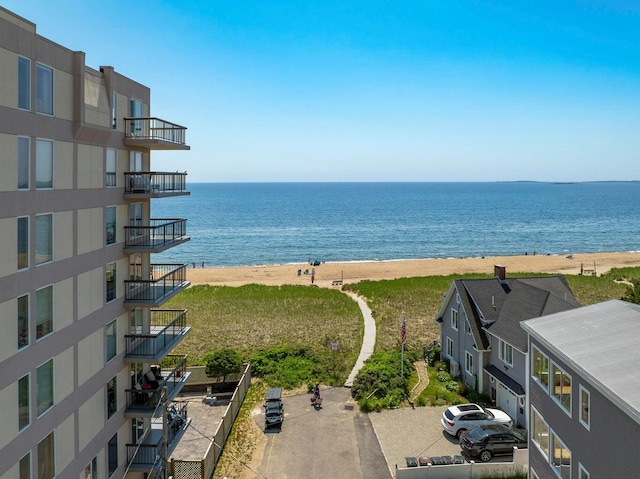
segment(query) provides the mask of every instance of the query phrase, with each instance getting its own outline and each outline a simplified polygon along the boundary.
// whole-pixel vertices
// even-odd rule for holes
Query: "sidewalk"
[[[357,302],[362,312],[364,320],[364,334],[360,353],[356,362],[351,372],[344,385],[346,387],[351,387],[356,376],[366,360],[373,354],[376,338],[376,325],[370,309],[362,298],[351,292],[345,291],[344,293]]]

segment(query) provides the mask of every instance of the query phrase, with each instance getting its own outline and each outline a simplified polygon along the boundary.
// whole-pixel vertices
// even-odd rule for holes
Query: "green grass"
[[[429,383],[427,386],[413,402],[417,405],[428,405],[432,406],[443,405],[450,405],[461,404],[469,402],[464,396],[455,392],[449,391],[446,386],[448,384],[437,379],[438,368],[431,366],[427,366],[427,371],[429,378]]]

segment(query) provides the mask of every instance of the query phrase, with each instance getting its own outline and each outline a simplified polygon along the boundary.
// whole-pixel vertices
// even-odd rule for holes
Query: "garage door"
[[[505,411],[515,422],[517,419],[517,396],[503,385],[502,383],[498,382],[497,395],[496,402],[498,407]]]

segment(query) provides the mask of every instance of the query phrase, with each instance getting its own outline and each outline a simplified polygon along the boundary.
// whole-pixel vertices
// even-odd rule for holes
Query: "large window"
[[[18,108],[26,110],[30,110],[31,106],[30,99],[31,101],[31,63],[29,59],[22,57],[18,57]]]
[[[571,376],[566,373],[563,369],[553,362],[551,365],[551,370],[553,377],[553,381],[551,395],[556,398],[561,406],[571,415]]]
[[[548,356],[547,356],[534,346],[533,345],[531,359],[532,357],[532,376],[536,382],[542,386],[546,391],[548,389],[549,381],[549,360]]]
[[[53,115],[54,95],[54,78],[53,69],[37,63],[36,68],[36,112]]]
[[[18,393],[19,415],[19,429],[21,430],[30,424],[30,375],[28,374],[19,379],[18,384]]]
[[[106,265],[106,301],[109,302],[116,298],[116,264],[117,263],[113,262]]]
[[[458,311],[454,309],[451,309],[451,326],[454,330],[458,330]]]
[[[116,175],[117,171],[117,154],[115,149],[106,149],[106,187],[115,187],[117,183]]]
[[[53,214],[44,214],[42,215],[37,215],[35,223],[36,249],[36,265],[47,263],[53,260]]]
[[[98,474],[97,471],[97,457],[94,457],[90,463],[85,467],[85,470],[84,479],[97,479]]]
[[[53,286],[48,286],[36,291],[36,339],[42,338],[53,332]]]
[[[36,139],[36,188],[43,189],[48,189],[53,188],[53,156],[54,154],[53,141],[50,140]]]
[[[111,206],[106,208],[106,244],[109,245],[116,243],[116,206]]]
[[[31,479],[31,456],[30,452],[21,458],[19,465],[19,479]]]
[[[17,186],[19,190],[29,189],[30,179],[29,177],[30,173],[30,139],[27,137],[18,137],[18,149],[17,166],[18,171]]]
[[[18,338],[17,336],[18,348],[19,350],[29,345],[29,295],[24,295],[17,298],[17,305],[18,307],[17,316]]]
[[[38,479],[52,479],[55,475],[55,464],[54,433],[52,432],[42,440],[38,445]]]
[[[29,217],[17,217],[17,262],[18,270],[22,270],[29,267]]]
[[[107,384],[107,417],[109,418],[113,416],[117,410],[117,378],[115,375]]]
[[[556,470],[562,479],[570,479],[571,475],[571,452],[554,432],[552,430],[551,437],[553,454],[551,460],[551,464]]]
[[[106,358],[107,362],[114,358],[116,356],[117,332],[117,321],[113,320],[107,325],[106,330],[107,354]]]
[[[111,476],[117,470],[118,464],[118,444],[117,433],[108,441],[108,475]]]
[[[549,426],[533,407],[531,411],[532,413],[531,438],[535,445],[537,445],[547,458],[549,457]]]
[[[37,368],[36,374],[37,378],[37,413],[39,417],[41,415],[53,406],[54,402],[54,396],[53,359],[51,359]]]
[[[588,430],[590,427],[590,392],[581,385],[580,386],[580,423],[584,425]]]
[[[499,356],[502,361],[509,366],[513,365],[513,347],[504,341],[500,340],[499,345]]]
[[[473,360],[473,355],[467,351],[465,351],[465,369],[467,373],[472,374],[474,373]]]

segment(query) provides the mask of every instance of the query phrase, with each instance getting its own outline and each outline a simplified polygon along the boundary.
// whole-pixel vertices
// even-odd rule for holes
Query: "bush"
[[[240,355],[237,351],[230,349],[221,349],[204,354],[205,364],[205,373],[210,378],[223,378],[223,382],[226,382],[226,377],[230,374],[238,373],[242,371],[242,359]]]
[[[437,376],[438,381],[446,383],[447,383],[453,380],[451,376],[448,372],[442,370],[438,372],[436,378]]]
[[[331,381],[327,370],[322,368],[314,356],[306,348],[295,348],[291,346],[279,346],[262,350],[250,356],[252,376],[263,377],[270,387],[280,387],[291,389],[298,387],[304,384],[314,384],[318,382],[327,383]]]
[[[454,381],[450,381],[446,383],[446,389],[450,391],[455,393],[459,393],[460,386],[458,382]]]

